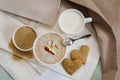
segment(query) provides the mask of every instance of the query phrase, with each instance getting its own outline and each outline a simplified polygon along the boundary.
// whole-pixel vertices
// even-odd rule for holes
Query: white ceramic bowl
[[[27,49],[23,49],[17,46],[17,45],[14,38],[17,31],[18,30],[23,27],[27,27],[31,28],[34,32],[36,32],[33,28],[28,26],[29,25],[23,25],[25,26],[18,27],[14,32],[12,36],[12,41],[14,45],[18,50],[23,51],[28,51],[32,50],[33,47]],[[37,33],[36,34],[37,36]]]
[[[66,50],[64,56],[61,58],[62,59],[57,62],[52,64],[49,64],[48,64],[40,60],[36,54],[35,48],[37,47],[35,47],[39,38],[42,38],[40,37],[46,34],[52,33],[56,34],[62,38],[64,41],[64,39],[59,33],[55,32],[46,32],[38,36],[33,45],[33,52],[34,56],[38,62],[39,62],[43,65],[47,66],[51,66],[52,65],[52,66],[60,63],[64,58],[66,54]],[[67,48],[66,47],[66,49],[67,49]]]

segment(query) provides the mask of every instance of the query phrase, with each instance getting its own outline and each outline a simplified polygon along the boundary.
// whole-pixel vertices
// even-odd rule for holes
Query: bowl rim
[[[39,59],[38,58],[35,51],[35,47],[38,40],[41,36],[47,34],[52,33],[56,34],[62,38],[64,41],[64,38],[60,33],[51,31],[47,31],[49,32],[45,32],[39,35],[36,39],[33,45],[33,53],[36,60],[40,63],[45,66],[52,66],[58,64],[64,59],[66,54],[66,50],[65,49],[65,53],[64,56],[61,58],[62,59],[57,62],[52,64],[53,63],[49,64],[48,64],[44,62]],[[65,45],[66,49],[67,49],[67,47]]]
[[[29,51],[33,49],[33,45],[32,47],[27,49],[23,49],[19,47],[18,46],[15,42],[15,39],[14,38],[17,31],[18,30],[24,27],[26,27],[31,28],[35,33],[37,38],[37,35],[36,30],[28,25],[24,25],[22,26],[21,26],[15,29],[15,31],[13,33],[12,37],[12,41],[14,45],[18,50],[23,51]]]

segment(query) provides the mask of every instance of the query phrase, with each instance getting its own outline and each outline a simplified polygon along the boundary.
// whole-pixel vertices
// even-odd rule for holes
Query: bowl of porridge
[[[66,47],[62,44],[64,39],[60,34],[53,32],[46,32],[48,33],[44,33],[37,37],[37,38],[34,43],[33,47],[33,51],[34,55],[37,60],[38,61],[44,65],[52,65],[58,63],[64,58],[66,51]]]

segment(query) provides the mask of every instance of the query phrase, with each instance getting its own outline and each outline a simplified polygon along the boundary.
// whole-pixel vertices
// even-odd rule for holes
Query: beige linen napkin
[[[118,69],[120,64],[119,62],[120,56],[120,41],[119,43],[120,39],[119,37],[120,35],[120,28],[119,30],[120,23],[119,25],[120,21],[120,1],[118,0],[113,0],[115,1],[111,0],[69,0],[82,6],[79,6],[79,7],[83,6],[87,8],[83,8],[86,9],[88,11],[89,15],[93,17],[94,23],[93,21],[93,26],[96,31],[96,35],[97,34],[100,47],[101,53],[102,62],[103,76],[103,80],[116,80],[114,79],[119,80],[120,78],[120,73]]]
[[[50,24],[50,25],[54,23],[56,15],[57,15],[57,13],[60,3],[61,0],[0,0],[0,9],[14,14],[27,18],[35,20],[41,22],[48,24]]]

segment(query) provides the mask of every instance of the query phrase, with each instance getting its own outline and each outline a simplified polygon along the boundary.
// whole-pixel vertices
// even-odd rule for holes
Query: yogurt
[[[80,32],[81,28],[82,30],[84,26],[84,18],[83,17],[78,11],[70,9],[71,10],[67,9],[69,10],[66,10],[60,15],[59,20],[59,25],[62,31],[66,33],[72,34]]]

